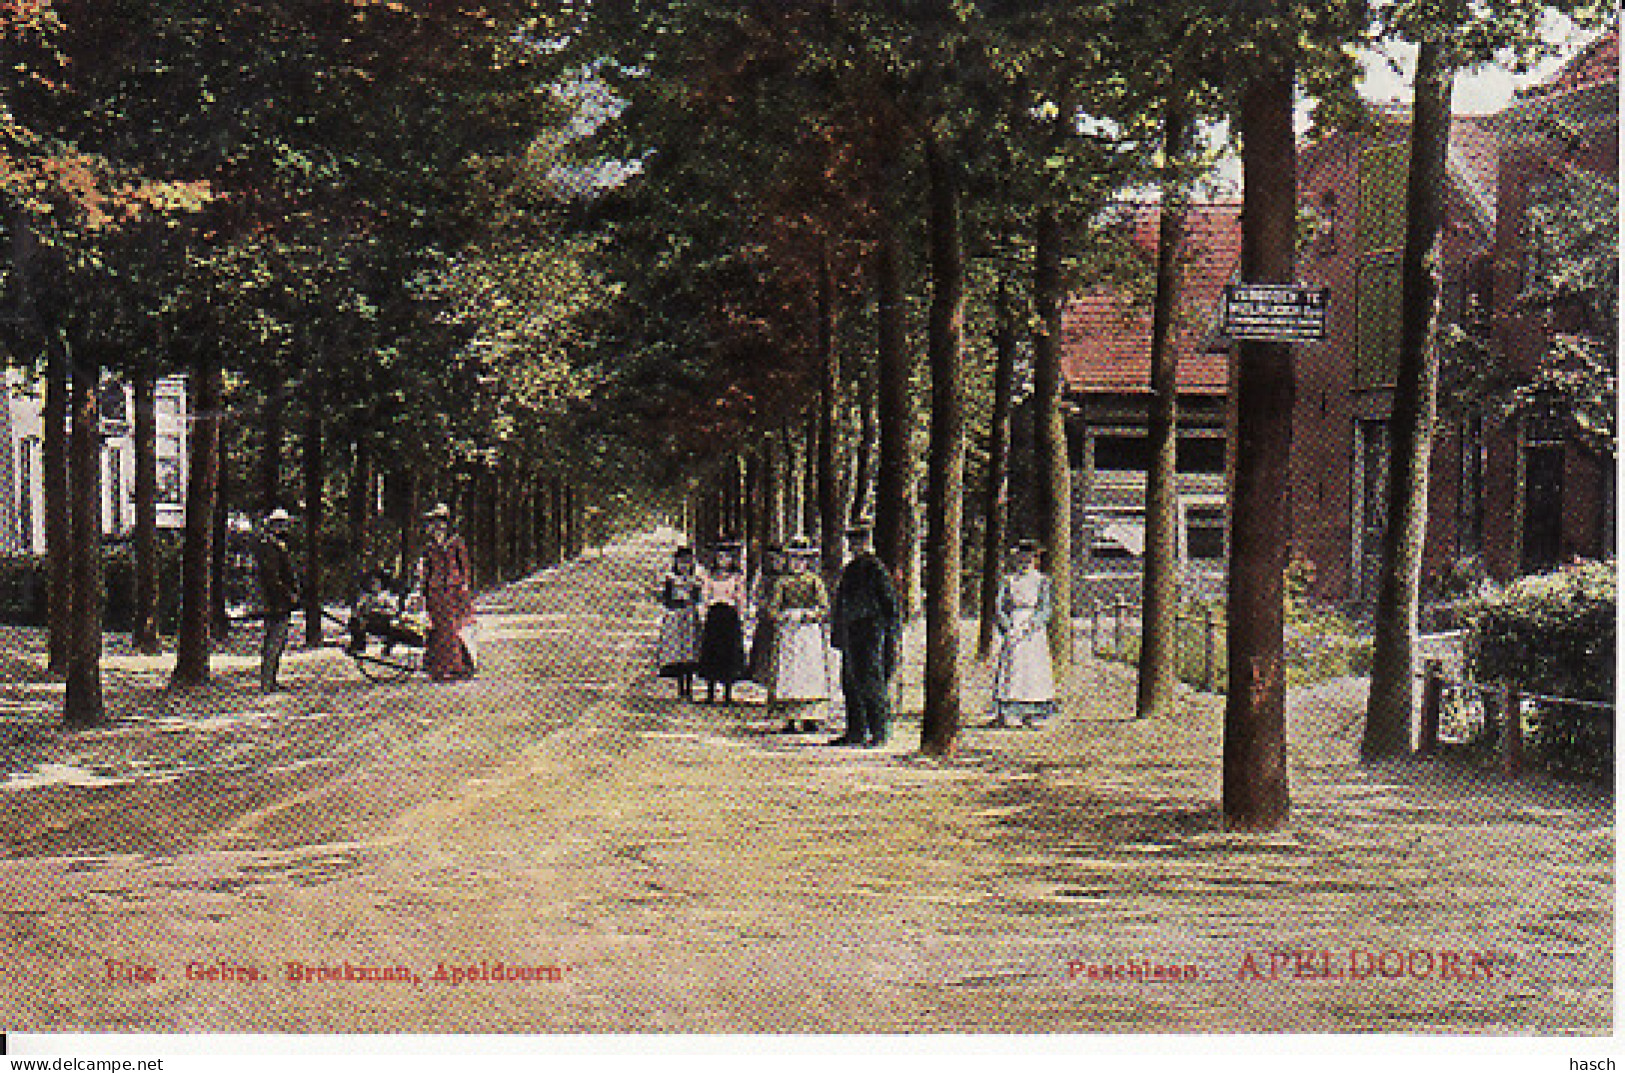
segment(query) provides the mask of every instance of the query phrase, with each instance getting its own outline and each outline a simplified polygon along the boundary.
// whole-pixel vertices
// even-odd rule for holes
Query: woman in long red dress
[[[423,668],[436,681],[458,680],[473,677],[474,662],[461,634],[472,620],[472,569],[468,551],[461,537],[451,531],[449,509],[442,503],[425,515],[425,533],[428,541],[422,562],[421,576],[425,607],[430,623]]]

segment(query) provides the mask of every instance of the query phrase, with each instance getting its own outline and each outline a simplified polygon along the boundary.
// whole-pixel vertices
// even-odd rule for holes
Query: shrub
[[[45,624],[47,617],[47,589],[42,557],[26,554],[0,556],[0,621],[10,625],[38,627]]]
[[[107,545],[104,552],[104,595],[103,626],[108,631],[129,632],[133,627],[135,597],[134,590],[134,546],[128,541],[121,540]],[[158,582],[159,596],[158,617],[160,632],[173,633],[178,626],[180,595],[181,538],[179,533],[159,531],[157,543]]]
[[[1615,620],[1617,587],[1615,565],[1611,562],[1576,563],[1552,573],[1522,578],[1500,594],[1476,602],[1468,612],[1475,677],[1484,682],[1509,684],[1521,692],[1612,703],[1615,683]],[[1610,780],[1613,768],[1613,720],[1609,714],[1594,708],[1537,700],[1530,703],[1531,742],[1551,770]]]
[[[48,580],[43,556],[25,554],[0,557],[0,620],[11,625],[44,627],[48,620]],[[127,542],[115,541],[104,545],[103,571],[103,626],[106,631],[128,632],[132,625],[134,602],[134,573],[133,550]],[[178,534],[160,533],[158,544],[159,582],[159,621],[161,630],[172,633],[178,621],[180,590],[180,551]]]

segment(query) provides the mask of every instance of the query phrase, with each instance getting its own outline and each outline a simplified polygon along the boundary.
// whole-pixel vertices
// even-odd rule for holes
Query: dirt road
[[[200,698],[163,696],[158,669],[128,655],[111,660],[116,724],[75,739],[42,728],[51,686],[17,672],[9,688],[0,815],[0,913],[4,922],[0,1023],[18,1031],[448,1032],[571,1031],[1363,1031],[1602,1034],[1611,1030],[1613,805],[1602,795],[1533,778],[1517,784],[1442,764],[1354,765],[1351,712],[1306,694],[1293,709],[1295,822],[1269,837],[1223,834],[1217,820],[1219,706],[1199,697],[1166,722],[1126,721],[1132,683],[1125,668],[1083,663],[1065,682],[1065,716],[1044,732],[968,730],[952,763],[914,757],[915,725],[885,751],[822,748],[817,739],[777,735],[760,707],[682,704],[645,667],[656,613],[650,594],[667,549],[648,541],[619,547],[495,594],[484,603],[486,668],[474,684],[366,686],[334,652],[294,657],[288,696],[265,701],[247,690],[248,660],[227,660],[225,681]]]

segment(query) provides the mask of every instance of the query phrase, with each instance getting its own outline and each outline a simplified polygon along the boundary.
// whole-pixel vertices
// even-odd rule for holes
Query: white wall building
[[[0,493],[0,554],[42,553],[44,549],[43,466],[43,380],[12,369],[4,374],[3,403],[0,407]],[[135,518],[134,496],[135,454],[133,435],[133,394],[129,386],[110,378],[103,385],[100,400],[102,412],[102,454],[101,477],[102,527],[106,536],[124,536],[132,530]],[[184,376],[161,379],[156,386],[157,525],[161,529],[183,528],[187,446],[187,402]]]

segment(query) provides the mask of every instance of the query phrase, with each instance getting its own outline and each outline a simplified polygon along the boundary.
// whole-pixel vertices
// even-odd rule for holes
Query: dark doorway
[[[1561,560],[1562,525],[1565,449],[1561,443],[1532,443],[1525,447],[1525,474],[1521,571],[1527,573],[1541,572],[1555,568]]]

